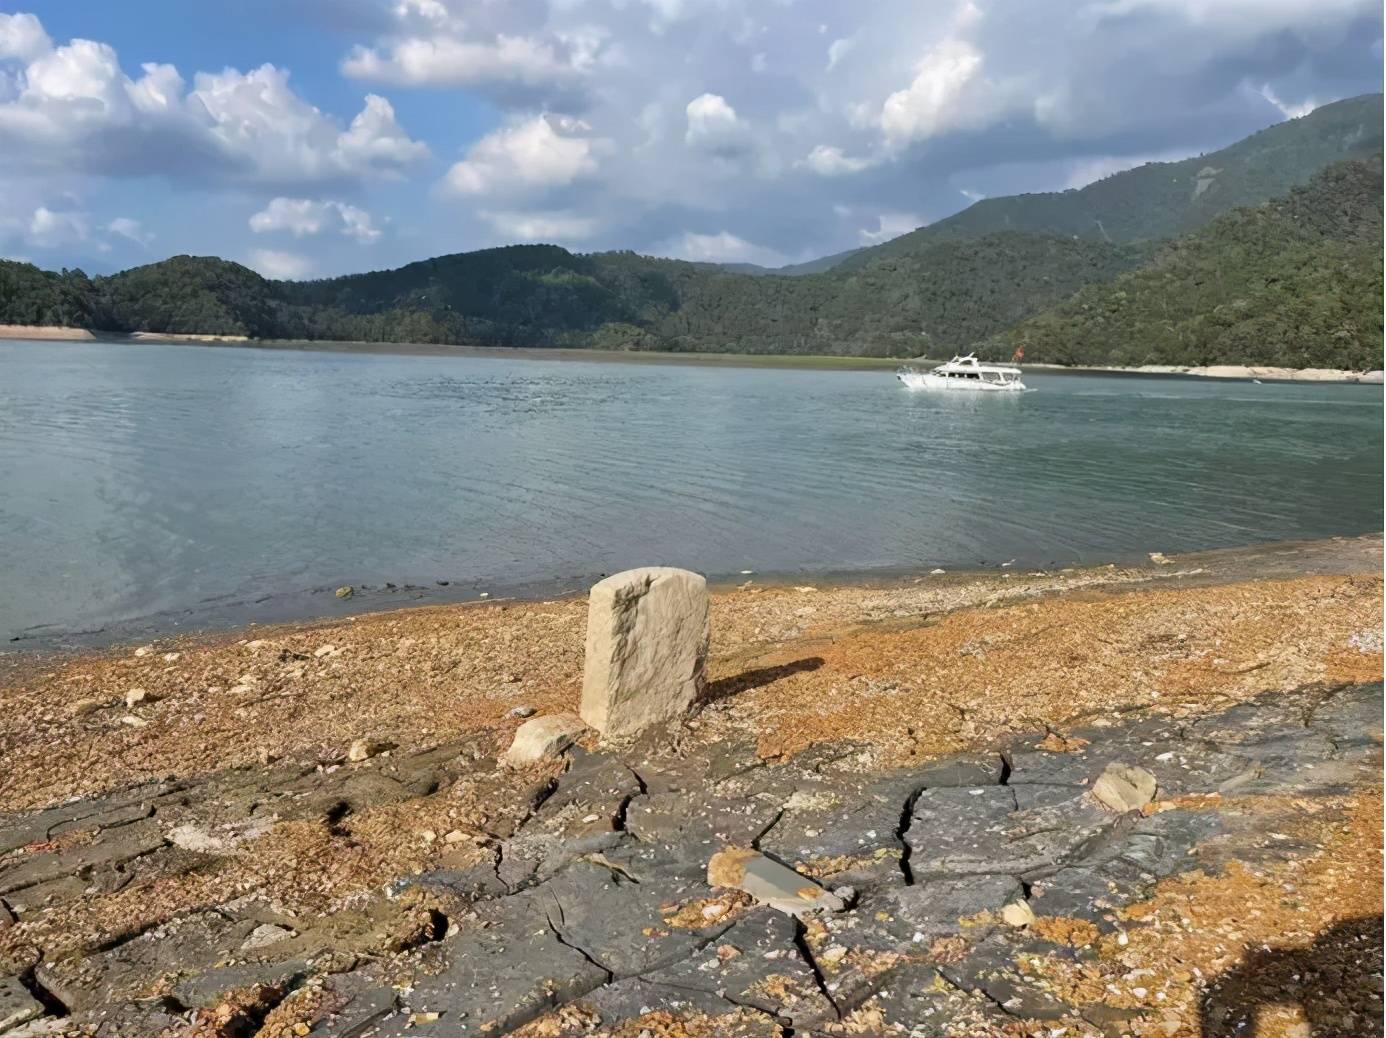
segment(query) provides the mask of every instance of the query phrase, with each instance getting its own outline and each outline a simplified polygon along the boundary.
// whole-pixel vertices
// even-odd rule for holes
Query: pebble
[[[72,717],[77,717],[86,716],[103,708],[107,703],[96,699],[81,699],[72,704],[69,711]]]
[[[456,844],[462,842],[466,839],[466,834],[460,830],[452,830],[444,836],[445,843],[452,844]]]
[[[131,727],[140,728],[148,726],[149,722],[144,719],[134,715],[127,715],[121,718],[122,723]]]
[[[335,594],[338,599],[346,599],[351,597],[354,593],[354,588],[348,585],[337,588]]]
[[[153,645],[146,645],[135,649],[133,655],[136,657],[143,657],[149,655],[153,650]]]
[[[140,703],[153,700],[145,689],[136,687],[127,691],[124,697],[124,702],[127,707],[133,707]]]
[[[313,652],[315,657],[320,659],[335,654],[337,650],[335,646],[331,644],[325,644]]]
[[[166,662],[176,662],[181,656],[181,652],[170,652],[164,654],[162,658]]]
[[[347,755],[347,759],[352,762],[361,762],[379,754],[389,748],[389,744],[379,740],[367,738],[356,739],[350,746]]]
[[[522,705],[511,708],[505,715],[508,718],[525,718],[533,716],[537,711],[534,707],[526,705]]]
[[[1023,900],[1013,902],[1004,906],[1001,911],[1001,918],[1007,925],[1018,928],[1025,927],[1035,922],[1036,918],[1035,914],[1028,902]]]

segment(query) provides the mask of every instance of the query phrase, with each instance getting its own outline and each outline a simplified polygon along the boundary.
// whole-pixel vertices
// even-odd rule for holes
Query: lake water
[[[167,630],[219,617],[266,619],[334,610],[336,585],[416,585],[456,597],[528,587],[580,587],[594,575],[642,564],[677,564],[715,575],[994,565],[1058,565],[1273,540],[1359,533],[1382,529],[1382,392],[1380,387],[1252,384],[1161,378],[1026,374],[1035,392],[1012,396],[910,394],[888,373],[613,363],[464,356],[411,356],[132,344],[0,342],[0,637],[46,638],[144,619],[147,629]]]

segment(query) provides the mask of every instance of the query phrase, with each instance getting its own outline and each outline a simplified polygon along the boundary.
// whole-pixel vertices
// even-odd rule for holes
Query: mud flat
[[[522,716],[572,710],[582,681],[583,599],[425,608],[117,648],[100,654],[9,657],[0,685],[0,1034],[207,1035],[795,1035],[1233,1035],[1367,1034],[1379,1033],[1380,917],[1381,539],[1368,538],[1059,573],[907,578],[878,586],[749,585],[716,593],[708,702],[693,719],[618,745],[587,738],[559,758],[518,770],[497,763]],[[723,846],[754,847],[837,893],[843,910],[795,919],[707,881],[707,860]],[[1151,774],[1150,802],[1119,812],[1093,795],[1094,780],[1113,762]]]

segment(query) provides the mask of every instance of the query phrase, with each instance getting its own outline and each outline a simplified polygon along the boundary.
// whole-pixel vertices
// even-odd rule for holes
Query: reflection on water
[[[152,345],[0,343],[0,566],[10,593],[0,596],[0,636],[41,624],[73,628],[167,610],[197,609],[342,583],[464,581],[499,588],[656,562],[714,572],[1022,563],[1065,563],[1268,540],[1381,529],[1382,395],[1379,388],[1026,374],[1027,394],[909,393],[888,373],[580,363],[483,357],[401,357]]]

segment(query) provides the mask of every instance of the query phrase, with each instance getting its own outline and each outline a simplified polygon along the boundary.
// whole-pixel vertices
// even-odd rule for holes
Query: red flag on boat
[[[1023,360],[1025,352],[1025,348],[1023,344],[1015,349],[1012,359],[1012,363],[1018,363]]]

